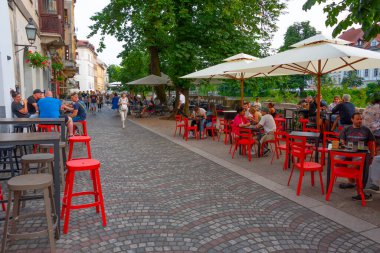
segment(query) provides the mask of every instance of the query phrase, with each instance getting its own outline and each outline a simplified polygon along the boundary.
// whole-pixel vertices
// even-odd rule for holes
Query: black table
[[[0,125],[3,124],[13,125],[16,124],[45,124],[60,125],[61,133],[61,141],[64,142],[66,141],[66,130],[65,119],[63,118],[0,118]]]
[[[54,178],[54,197],[56,212],[58,219],[57,223],[58,229],[60,226],[60,217],[59,219],[61,205],[60,202],[60,157],[59,155],[60,149],[59,147],[60,137],[59,133],[54,132],[44,133],[37,132],[33,133],[0,133],[0,145],[22,145],[45,144],[54,144],[54,174],[53,172]]]
[[[369,174],[369,165],[370,167],[369,161],[370,157],[370,153],[368,148],[366,148],[362,150],[357,149],[357,147],[352,148],[354,149],[334,149],[328,150],[328,156],[327,169],[326,192],[328,191],[329,183],[330,185],[331,169],[331,159],[330,152],[333,151],[341,152],[350,154],[351,153],[364,153],[366,154],[364,167],[363,172],[363,189],[365,189]]]
[[[316,149],[315,162],[319,163],[318,162],[319,158],[319,154],[318,150],[319,146],[320,133],[309,132],[293,131],[289,134],[290,139],[292,136],[301,137],[306,137],[306,139],[310,139],[315,141],[315,151]],[[289,151],[288,160],[288,168],[290,168],[290,164],[291,158],[290,160],[291,155]]]

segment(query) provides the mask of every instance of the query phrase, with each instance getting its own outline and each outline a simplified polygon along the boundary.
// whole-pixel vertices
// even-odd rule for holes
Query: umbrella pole
[[[320,105],[321,85],[321,60],[318,60],[318,71],[317,78],[318,82],[317,85],[317,130],[320,130],[320,108],[321,110]]]
[[[244,79],[242,79],[244,78],[240,79],[240,83],[241,97],[241,105],[243,108],[244,102]]]

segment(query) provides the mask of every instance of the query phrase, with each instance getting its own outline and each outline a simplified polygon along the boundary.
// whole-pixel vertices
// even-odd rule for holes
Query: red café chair
[[[175,118],[175,124],[176,122],[174,136],[175,138],[177,131],[178,127],[179,129],[179,135],[181,135],[182,128],[186,127],[185,126],[185,124],[183,122],[182,116],[180,115],[176,115]]]
[[[274,120],[275,120],[276,128],[277,131],[285,131],[286,129],[285,130],[286,119],[279,117],[275,117]]]
[[[183,118],[184,122],[184,132],[183,139],[184,137],[187,142],[188,140],[188,136],[190,131],[194,131],[194,135],[196,139],[200,139],[199,138],[198,126],[197,125],[191,126],[189,124],[188,118],[185,117]]]
[[[218,142],[220,141],[220,137],[222,134],[223,133],[225,135],[224,140],[225,145],[227,145],[227,141],[228,141],[231,129],[228,126],[228,121],[224,119],[219,119],[219,123],[218,136]]]
[[[327,144],[328,146],[328,143],[334,140],[339,140],[339,133],[334,132],[330,132],[326,131],[323,134],[323,146],[318,148],[318,152],[322,153],[321,154],[321,163],[323,167],[325,163],[325,156],[328,151]],[[313,150],[315,150],[315,147],[313,147]]]
[[[334,181],[339,177],[355,179],[357,187],[357,193],[361,196],[361,200],[362,206],[365,206],[366,204],[365,198],[363,190],[363,173],[366,153],[350,153],[335,151],[330,151],[331,165],[331,178],[326,197],[326,201],[329,201],[331,192],[332,192]],[[348,158],[350,159],[342,159],[342,157]]]
[[[209,127],[205,127],[203,132],[203,136],[205,136],[206,135],[208,130],[210,130],[211,131],[213,140],[214,140],[215,132],[217,128],[216,129],[217,117],[212,117],[211,122],[211,126]]]
[[[277,131],[274,133],[275,139],[275,143],[274,141],[275,147],[275,151],[272,156],[271,165],[273,162],[273,160],[276,155],[276,159],[279,159],[279,155],[281,155],[281,151],[285,151],[285,157],[284,161],[283,170],[286,170],[288,167],[288,157],[290,150],[289,135],[287,132],[283,132]]]
[[[232,158],[234,158],[234,155],[238,147],[241,146],[242,150],[242,154],[244,154],[248,153],[248,159],[250,162],[252,158],[251,149],[253,145],[255,149],[256,149],[254,145],[255,141],[255,139],[253,139],[252,133],[250,129],[239,128],[239,131],[236,137],[237,137],[235,140],[235,146],[232,154]]]
[[[302,124],[302,131],[305,132],[306,132],[306,127],[307,129],[306,124],[310,122],[309,121],[308,119],[301,118],[303,119],[299,119],[298,122]]]
[[[74,123],[79,123],[82,125],[83,132],[83,136],[88,136],[87,128],[87,124],[86,120],[82,120],[84,121],[78,121]],[[75,134],[77,127],[75,124],[73,125],[74,127],[73,129]]]
[[[294,168],[298,169],[300,173],[296,194],[299,197],[302,185],[303,177],[306,172],[311,172],[311,183],[314,187],[314,172],[318,172],[319,174],[320,181],[322,194],[324,194],[324,189],[322,175],[323,168],[320,163],[312,162],[311,161],[307,162],[305,160],[306,152],[305,154],[306,148],[306,138],[294,136],[290,136],[291,155],[298,160],[293,163],[292,170],[289,177],[288,184],[289,185],[293,174]]]

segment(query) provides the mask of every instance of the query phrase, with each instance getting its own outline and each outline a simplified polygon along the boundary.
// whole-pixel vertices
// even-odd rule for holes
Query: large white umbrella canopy
[[[250,64],[259,59],[259,58],[247,54],[241,53],[236,55],[235,55],[228,58],[224,59],[224,63],[218,64],[184,76],[180,78],[197,79],[232,79],[239,80],[241,85],[241,99],[243,104],[244,96],[244,79],[247,79],[253,76],[246,74],[243,70],[242,72],[226,73],[229,69],[242,68]]]
[[[321,76],[327,74],[337,71],[355,71],[361,69],[376,68],[380,67],[380,53],[350,46],[348,46],[351,42],[339,39],[335,39],[329,36],[319,34],[292,45],[295,49],[288,50],[259,60],[251,63],[245,66],[232,68],[225,73],[239,73],[244,72],[250,77],[269,76],[292,75],[301,74],[309,74],[317,77],[318,82],[317,103],[318,107],[317,114],[317,121],[319,124],[320,116],[320,100]]]
[[[140,79],[135,80],[128,83],[126,84],[133,86],[141,85],[154,86],[165,85],[170,84],[170,80],[168,76],[162,73],[161,72],[161,76],[153,75],[153,74],[142,78]]]

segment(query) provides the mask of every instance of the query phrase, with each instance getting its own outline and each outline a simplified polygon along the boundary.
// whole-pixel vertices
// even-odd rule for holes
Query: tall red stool
[[[70,211],[73,210],[95,207],[98,214],[100,207],[102,218],[102,225],[106,227],[106,218],[100,178],[99,172],[100,164],[99,160],[91,159],[79,159],[77,160],[73,160],[66,163],[67,168],[66,181],[64,192],[64,196],[62,202],[61,219],[65,218],[64,219],[64,226],[63,230],[64,234],[68,234],[68,229],[70,217]],[[81,172],[84,171],[90,171],[91,179],[93,183],[93,191],[73,192],[75,172]],[[94,195],[94,202],[84,204],[72,205],[72,201],[73,197],[83,196],[85,195]]]
[[[92,158],[91,154],[91,150],[90,145],[91,137],[87,136],[73,136],[68,139],[69,143],[69,150],[68,161],[74,160],[72,158],[73,149],[74,147],[74,143],[84,143],[86,144],[88,157],[86,158],[90,159]],[[76,159],[78,159],[77,157]]]
[[[83,132],[83,136],[88,136],[87,128],[87,124],[86,120],[82,121],[78,121],[73,123],[79,123],[82,125]],[[74,131],[75,133],[77,126],[75,124],[73,125],[74,127]]]

